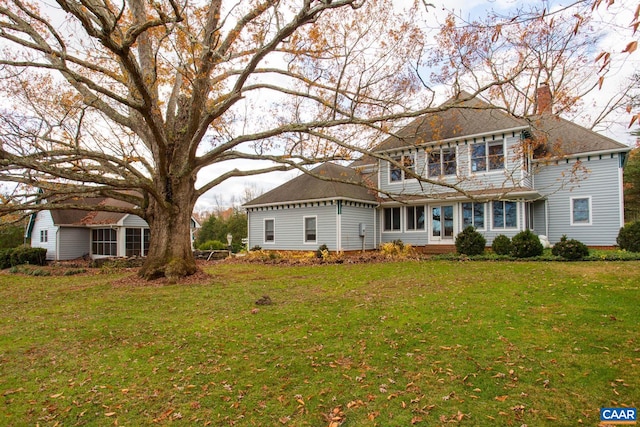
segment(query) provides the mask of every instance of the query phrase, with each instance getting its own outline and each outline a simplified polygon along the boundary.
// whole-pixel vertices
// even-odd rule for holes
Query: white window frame
[[[47,243],[48,241],[48,230],[44,229],[45,230],[40,230],[40,242],[43,243]]]
[[[405,219],[404,224],[405,228],[405,232],[411,233],[420,232],[425,232],[427,225],[427,209],[426,205],[413,205],[409,206],[405,206],[404,211],[404,217]],[[414,209],[414,225],[418,226],[417,225],[417,218],[415,214],[416,208],[423,208],[423,221],[422,228],[414,228],[410,229],[409,225],[408,213],[410,209]]]
[[[430,177],[451,176],[456,176],[458,169],[458,151],[456,146],[452,147],[441,147],[432,147],[432,149],[427,149],[425,152],[425,158],[427,175]],[[455,167],[453,168],[455,169],[453,173],[446,173],[445,168],[445,164],[448,162],[445,162],[444,157],[445,152],[452,153],[454,158],[453,163]],[[439,162],[438,167],[441,173],[432,175],[431,172],[431,154],[435,152],[439,155]]]
[[[488,139],[482,142],[475,142],[470,144],[469,149],[469,170],[470,174],[487,173],[492,173],[501,172],[507,169],[507,156],[506,138],[499,138],[497,139]],[[484,145],[484,154],[485,170],[473,170],[473,147],[477,145]],[[490,155],[490,146],[496,146],[498,145],[502,145],[502,168],[491,168]]]
[[[491,211],[491,230],[516,230],[519,228],[520,220],[520,203],[516,201],[504,200],[495,200],[488,203]],[[506,203],[514,203],[516,208],[516,225],[512,227],[507,226],[506,223],[504,204]],[[495,227],[494,214],[494,210],[493,206],[495,202],[499,202],[503,204],[503,222],[504,226],[500,227]]]
[[[413,153],[390,156],[393,160],[399,163],[405,167],[403,168],[398,168],[393,164],[391,162],[387,162],[388,166],[388,184],[396,184],[411,180],[415,180],[415,178],[407,178],[405,174],[405,168],[411,170],[415,173],[416,169],[417,156]],[[392,170],[399,170],[401,177],[397,180],[392,180]],[[405,165],[404,160],[406,158],[411,158],[411,167]]]
[[[592,196],[575,196],[570,198],[570,222],[571,226],[588,226],[592,225]],[[576,222],[574,215],[574,202],[577,200],[588,200],[588,221],[584,222]]]
[[[476,202],[470,201],[468,202],[462,202],[460,205],[460,220],[461,228],[463,229],[470,225],[474,227],[476,230],[480,230],[484,231],[487,230],[488,215],[487,209],[493,205],[482,202]],[[478,227],[475,222],[475,205],[482,205],[483,209],[483,227]],[[465,224],[464,211],[464,204],[471,204],[471,218],[472,224]]]
[[[118,256],[118,245],[120,244],[118,236],[118,230],[111,228],[91,228],[91,254],[97,256],[101,257]],[[98,240],[94,239],[94,233],[96,234],[102,231],[103,236],[103,240]],[[104,250],[107,244],[109,246],[109,250],[107,251]],[[102,251],[94,250],[102,247]],[[104,236],[108,231],[109,236]],[[115,253],[110,249],[115,248]],[[96,247],[94,248],[94,244]]]
[[[269,245],[271,244],[275,244],[276,231],[275,218],[264,218],[263,223],[263,231],[262,235],[263,239],[263,244]],[[269,220],[273,223],[273,240],[267,240],[266,235],[267,230],[266,225]]]
[[[318,225],[317,216],[311,215],[309,216],[303,216],[303,243],[306,244],[317,244],[318,240]],[[315,240],[307,240],[307,219],[314,219],[315,223]]]
[[[383,208],[383,212],[382,219],[383,222],[382,227],[382,232],[385,233],[394,233],[401,232],[402,230],[402,213],[403,211],[401,207],[397,206],[390,206],[392,207],[387,207]],[[397,229],[393,228],[387,229],[385,228],[386,222],[386,215],[387,209],[392,210],[398,209],[399,221],[399,226]],[[393,221],[391,221],[391,225],[393,226]]]

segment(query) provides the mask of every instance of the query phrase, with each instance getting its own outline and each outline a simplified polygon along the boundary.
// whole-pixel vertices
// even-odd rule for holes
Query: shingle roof
[[[580,153],[626,149],[628,146],[555,115],[545,114],[529,117],[525,119],[517,118],[481,100],[475,99],[462,102],[456,107],[450,108],[456,101],[452,99],[443,104],[448,109],[423,116],[414,120],[395,134],[382,141],[373,151],[379,152],[432,143],[471,136],[503,131],[509,129],[530,128],[536,138],[546,145],[547,154],[555,156],[574,155]],[[351,164],[352,167],[360,167],[377,162],[372,156],[364,156]],[[462,92],[461,98],[469,98],[469,94]]]
[[[344,199],[373,202],[377,199],[368,189],[362,186],[363,180],[361,175],[352,168],[342,166],[332,163],[325,163],[309,171],[312,175],[305,173],[254,199],[244,205],[246,207],[274,204],[278,203],[321,200]]]
[[[474,135],[478,135],[510,129],[525,128],[528,124],[526,120],[519,119],[483,101],[476,99],[461,102],[452,108],[451,105],[456,105],[456,100],[452,99],[442,105],[447,109],[425,115],[417,118],[393,135],[385,139],[374,151],[383,151],[453,139]],[[465,98],[471,96],[463,92],[460,97]]]
[[[79,226],[102,225],[116,224],[128,214],[116,212],[99,211],[75,209],[56,209],[50,211],[55,225],[72,226]],[[118,200],[110,198],[86,198],[79,199],[74,203],[79,206],[95,207],[100,206],[109,206],[132,207],[131,204]]]
[[[530,118],[535,138],[545,143],[548,154],[555,156],[575,155],[581,153],[631,149],[626,145],[555,115],[545,114],[544,115],[534,116]]]

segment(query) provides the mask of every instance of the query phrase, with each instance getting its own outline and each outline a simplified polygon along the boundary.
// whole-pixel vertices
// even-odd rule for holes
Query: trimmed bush
[[[634,221],[636,222],[629,223],[620,229],[619,233],[616,240],[619,247],[624,250],[632,252],[640,252],[640,221]]]
[[[512,243],[510,238],[506,235],[500,234],[493,239],[492,246],[492,250],[495,254],[500,255],[509,255],[512,253],[513,249]]]
[[[11,251],[10,258],[10,262],[12,266],[22,265],[24,264],[37,265],[41,266],[46,265],[46,254],[47,250],[44,248],[35,248],[28,246],[23,245],[16,248]]]
[[[483,254],[486,246],[486,240],[482,234],[477,231],[473,226],[468,226],[456,236],[455,241],[456,249],[458,253],[471,256]]]
[[[217,240],[208,240],[198,246],[198,249],[203,250],[225,250],[229,249],[227,244]]]
[[[552,254],[570,260],[579,260],[589,255],[589,251],[586,245],[579,241],[574,239],[567,239],[567,235],[563,235],[560,241],[553,246],[552,250]]]
[[[537,235],[534,234],[531,230],[527,229],[515,235],[511,241],[513,247],[512,250],[511,255],[517,258],[528,258],[542,255],[544,248]]]

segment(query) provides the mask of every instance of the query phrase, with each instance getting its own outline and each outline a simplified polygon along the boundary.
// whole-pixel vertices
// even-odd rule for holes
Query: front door
[[[436,242],[443,242],[452,243],[454,236],[454,209],[453,205],[443,205],[441,206],[431,206],[431,241]]]

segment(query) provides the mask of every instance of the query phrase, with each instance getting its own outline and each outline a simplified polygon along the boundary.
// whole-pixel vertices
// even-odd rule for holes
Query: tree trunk
[[[140,277],[150,280],[165,276],[171,283],[175,283],[178,279],[195,273],[197,269],[191,243],[190,225],[194,203],[192,202],[194,189],[192,183],[187,182],[180,185],[171,187],[174,191],[168,191],[165,203],[160,203],[154,200],[150,200],[146,218],[150,227],[150,246],[146,261],[139,272]]]

